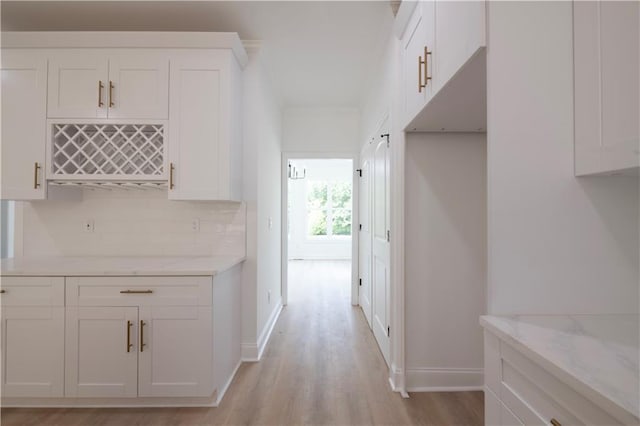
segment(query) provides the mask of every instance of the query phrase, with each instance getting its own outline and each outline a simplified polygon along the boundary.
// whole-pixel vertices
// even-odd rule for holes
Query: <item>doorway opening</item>
[[[357,189],[354,176],[354,157],[337,158],[333,157],[322,158],[312,155],[299,155],[285,154],[283,164],[283,225],[283,300],[285,304],[294,303],[313,297],[319,299],[328,296],[334,301],[345,300],[347,305],[357,303],[357,289],[355,285],[357,270],[357,259],[354,255],[357,251],[357,230],[355,226]],[[352,266],[355,257],[356,267]]]

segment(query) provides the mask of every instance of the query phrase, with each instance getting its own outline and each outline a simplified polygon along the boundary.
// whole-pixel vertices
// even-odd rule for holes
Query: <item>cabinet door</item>
[[[639,166],[640,151],[640,77],[639,56],[640,50],[639,15],[640,3],[636,1],[627,2],[617,1],[600,1],[599,5],[600,9],[600,31],[602,102],[601,112],[602,120],[602,165],[605,170],[619,170]]]
[[[107,118],[108,66],[108,60],[104,53],[96,52],[92,50],[75,50],[73,51],[58,51],[50,55],[48,79],[48,102],[47,117],[52,118]]]
[[[66,346],[65,397],[137,397],[137,333],[138,307],[68,307],[66,313]]]
[[[458,1],[436,0],[435,5],[435,26],[436,30],[435,39],[437,44],[433,54],[435,67],[433,73],[434,85],[436,91],[443,87],[456,72],[482,47],[486,45],[485,38],[485,1]]]
[[[6,306],[2,310],[2,395],[8,397],[63,397],[64,380],[64,307],[20,306]]]
[[[230,160],[222,155],[224,145],[230,138],[227,120],[222,120],[222,114],[230,114],[230,82],[228,58],[215,52],[207,52],[197,56],[185,56],[172,59],[170,69],[170,162],[171,172],[169,198],[176,200],[214,200],[219,199],[224,181],[221,164]]]
[[[433,80],[431,79],[433,68],[434,32],[434,1],[425,1],[418,3],[402,39],[403,55],[403,69],[404,103],[405,122],[411,121],[422,109],[431,98],[433,94]]]
[[[166,119],[168,115],[169,63],[167,56],[145,51],[132,51],[112,55],[109,59],[109,81],[107,89],[107,102],[109,106],[108,114],[110,118],[153,119]]]
[[[144,397],[201,397],[209,396],[213,393],[212,379],[212,309],[208,307],[153,307],[140,307],[139,396]]]
[[[0,153],[1,159],[1,187],[0,192],[3,199],[26,200],[36,200],[45,198],[44,170],[46,137],[47,59],[42,53],[17,50],[2,50],[1,79],[2,104]]]
[[[640,64],[640,5],[636,2],[607,1],[585,2],[574,2],[574,44],[575,166],[576,175],[610,172],[638,167],[640,163]]]

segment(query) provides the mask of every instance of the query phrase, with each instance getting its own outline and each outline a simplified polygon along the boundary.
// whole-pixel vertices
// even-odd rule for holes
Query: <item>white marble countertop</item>
[[[164,276],[193,276],[214,275],[222,272],[244,261],[245,256],[161,257],[136,257],[132,256],[120,257],[98,256],[94,257],[58,257],[22,258],[2,259],[0,266],[0,276],[103,276],[107,275],[116,276],[121,275]]]
[[[538,315],[536,316],[484,316],[479,320],[482,326],[542,366],[564,382],[616,417],[616,413],[626,417],[630,415],[640,418],[640,397],[639,340],[640,328],[638,315]]]

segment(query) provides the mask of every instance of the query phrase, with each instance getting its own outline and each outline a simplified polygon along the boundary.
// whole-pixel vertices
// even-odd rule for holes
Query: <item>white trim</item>
[[[439,392],[448,391],[461,391],[482,390],[484,386],[484,374],[482,368],[420,368],[416,369],[406,369],[406,390],[410,392],[424,392],[435,391]]]
[[[2,49],[9,48],[160,48],[231,49],[243,69],[248,64],[248,57],[242,42],[236,32],[162,32],[140,31],[109,31],[105,32],[89,31],[46,31],[38,32],[28,31],[2,32]],[[248,46],[255,46],[255,42],[248,42]]]
[[[280,303],[273,311],[258,339],[257,343],[241,343],[241,362],[257,362],[261,359],[267,344],[271,336],[272,332],[284,306]]]
[[[242,363],[242,360],[240,359],[228,379],[222,387],[217,393],[217,397],[215,401],[215,406],[218,406],[222,400],[233,380],[238,370]]]
[[[354,218],[359,218],[359,183],[357,179],[355,171],[359,165],[359,154],[350,152],[297,152],[286,151],[282,153],[282,164],[281,183],[282,191],[281,218],[283,226],[281,232],[281,283],[282,301],[283,305],[287,305],[288,301],[288,237],[287,233],[288,229],[288,187],[287,183],[288,175],[288,161],[294,159],[352,159],[352,233],[351,244],[352,248],[351,253],[351,303],[354,307],[358,305],[358,286],[359,238],[354,238]]]

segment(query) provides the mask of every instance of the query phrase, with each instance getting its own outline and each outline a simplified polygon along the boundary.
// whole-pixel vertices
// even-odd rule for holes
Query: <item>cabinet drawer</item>
[[[1,277],[1,302],[2,306],[64,306],[64,278],[60,277]]]
[[[208,276],[200,277],[75,277],[66,279],[66,298],[68,306],[212,306],[212,277]]]
[[[560,381],[547,371],[506,344],[501,344],[502,366],[502,376],[501,399],[512,412],[527,425],[548,425],[553,418],[563,425],[615,425],[621,423],[565,384]]]

